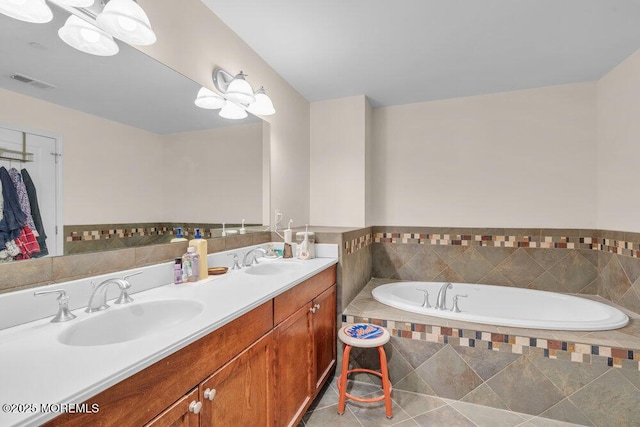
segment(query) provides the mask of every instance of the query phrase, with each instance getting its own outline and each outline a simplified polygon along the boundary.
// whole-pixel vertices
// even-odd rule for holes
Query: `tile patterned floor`
[[[368,404],[348,401],[343,415],[337,414],[338,395],[335,377],[332,382],[328,383],[303,418],[298,427],[368,427],[387,426],[406,427],[410,426],[451,427],[567,427],[576,425],[544,418],[477,405],[446,399],[397,390],[392,393],[394,417],[389,421],[385,416],[383,402]],[[380,386],[365,383],[349,381],[348,388],[349,392],[357,396],[367,396],[381,394]]]

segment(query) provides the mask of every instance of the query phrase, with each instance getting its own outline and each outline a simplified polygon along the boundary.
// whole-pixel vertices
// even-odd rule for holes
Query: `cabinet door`
[[[314,363],[314,381],[315,387],[314,394],[323,384],[325,380],[329,375],[334,367],[336,362],[336,285],[334,285],[321,294],[312,301],[313,307],[315,310],[312,317]]]
[[[311,399],[313,385],[311,381],[312,359],[312,344],[310,318],[311,303],[307,303],[282,322],[274,329],[275,337],[275,382],[276,386],[275,399],[277,403],[275,413],[275,421],[277,426],[291,426],[300,418]]]
[[[147,424],[144,427],[198,427],[199,423],[199,415],[190,409],[192,403],[196,404],[199,402],[198,397],[198,389],[196,388]]]
[[[216,426],[269,426],[273,425],[272,416],[272,348],[273,334],[270,332],[229,362],[205,381],[200,384],[200,399],[203,403],[200,423],[201,427]]]

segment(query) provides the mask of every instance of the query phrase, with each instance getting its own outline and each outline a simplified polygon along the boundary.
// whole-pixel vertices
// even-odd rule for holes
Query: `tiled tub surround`
[[[589,426],[625,426],[640,425],[640,316],[630,312],[631,321],[627,327],[615,331],[585,332],[551,331],[500,327],[454,321],[405,312],[381,304],[373,299],[371,292],[375,287],[394,281],[387,279],[373,279],[344,311],[342,321],[347,322],[368,321],[386,326],[392,334],[392,339],[386,347],[391,379],[394,389],[449,399]],[[377,367],[377,355],[359,348],[352,356],[352,364]],[[355,379],[368,382],[376,382],[376,378],[361,374]],[[604,302],[601,297],[591,296]]]
[[[640,312],[640,234],[610,231],[541,229],[496,229],[393,227],[373,227],[370,243],[372,256],[372,277],[424,281],[448,281],[520,287],[566,293],[599,295],[634,312]]]
[[[182,227],[185,238],[192,238],[195,234],[195,228],[200,228],[203,238],[221,237],[222,223],[195,223],[160,222],[156,223],[134,223],[112,224],[70,225],[64,225],[64,255],[134,247],[145,245],[168,243],[175,235],[175,227]],[[268,227],[257,224],[245,224],[246,232],[265,231]],[[239,229],[241,224],[225,224],[226,230]]]

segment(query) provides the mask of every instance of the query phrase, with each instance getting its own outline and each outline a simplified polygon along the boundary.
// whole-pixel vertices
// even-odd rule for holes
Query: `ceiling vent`
[[[51,84],[32,78],[27,76],[15,73],[10,76],[10,77],[15,80],[23,83],[31,85],[40,89],[52,89],[56,87]]]

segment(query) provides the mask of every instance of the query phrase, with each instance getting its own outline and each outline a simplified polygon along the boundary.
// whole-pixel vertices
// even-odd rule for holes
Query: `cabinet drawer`
[[[50,421],[46,426],[77,426],[98,425],[105,426],[144,425],[199,384],[204,379],[273,328],[273,302],[269,301],[225,325],[186,347],[172,354],[95,396],[86,402],[99,404],[100,412],[96,414],[64,414]]]
[[[332,266],[274,298],[274,325],[279,324],[302,306],[307,303],[327,289],[331,286],[336,283],[336,265]]]

